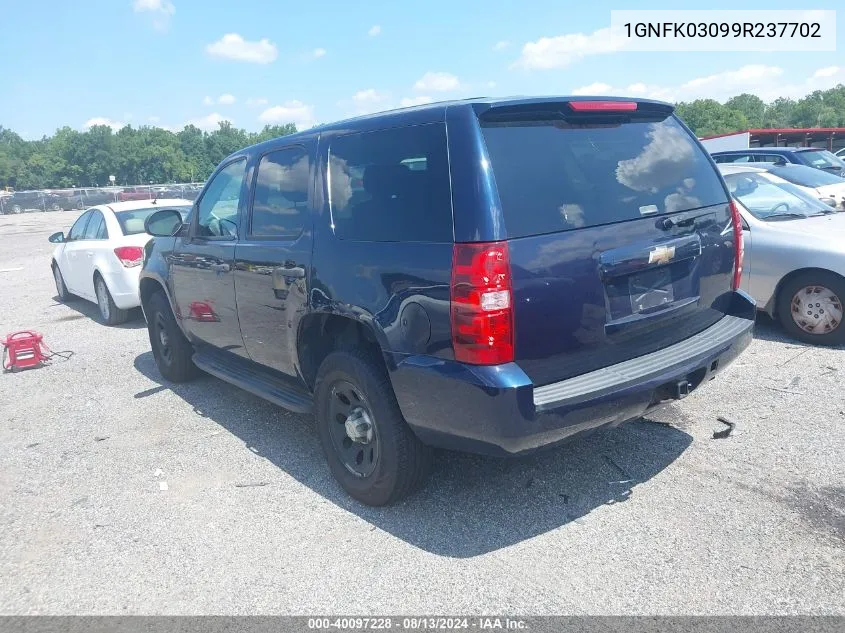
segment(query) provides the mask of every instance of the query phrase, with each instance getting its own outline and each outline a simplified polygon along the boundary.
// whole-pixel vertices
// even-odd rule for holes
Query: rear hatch
[[[690,132],[675,118],[669,105],[649,102],[604,102],[574,101],[495,107],[481,114],[479,119],[502,208],[509,248],[513,290],[515,360],[538,386],[575,376],[664,348],[702,331],[720,319],[730,303],[735,255],[729,200],[719,174]]]

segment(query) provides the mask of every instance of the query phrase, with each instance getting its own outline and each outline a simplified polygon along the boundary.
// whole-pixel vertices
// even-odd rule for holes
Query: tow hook
[[[680,400],[684,398],[689,395],[690,391],[690,386],[688,380],[683,380],[676,383],[675,388],[675,398]]]

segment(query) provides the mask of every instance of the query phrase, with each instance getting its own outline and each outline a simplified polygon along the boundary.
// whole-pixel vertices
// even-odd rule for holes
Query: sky
[[[95,124],[150,125],[179,129],[189,122],[210,131],[223,119],[252,131],[269,124],[293,122],[300,128],[416,103],[479,96],[574,94],[618,94],[676,101],[707,97],[722,101],[741,92],[753,92],[768,101],[779,96],[796,97],[845,82],[845,6],[837,15],[837,52],[632,52],[606,45],[611,9],[625,8],[624,3],[529,0],[389,0],[298,2],[259,0],[217,3],[200,0],[0,0],[0,124],[32,140],[66,125],[80,130]],[[777,0],[745,0],[741,9],[836,9],[841,0],[812,0],[812,6]],[[639,9],[737,8],[737,3],[714,1],[688,6],[675,2],[641,2]]]

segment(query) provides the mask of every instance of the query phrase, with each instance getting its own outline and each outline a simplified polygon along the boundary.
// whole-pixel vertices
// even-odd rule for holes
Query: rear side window
[[[442,123],[430,124],[346,135],[334,139],[330,146],[329,170],[330,202],[335,233],[341,240],[384,241],[451,242],[453,234],[448,162],[445,127]]]
[[[268,154],[261,159],[257,172],[251,219],[250,233],[255,236],[287,238],[292,239],[299,236],[306,224],[308,217],[309,158],[305,149],[301,147],[291,147]]]
[[[106,231],[104,217],[100,211],[93,211],[84,233],[83,239],[87,240],[102,239],[106,238],[105,231]]]
[[[554,121],[499,121],[481,123],[502,204],[507,232],[510,238],[583,228],[693,209],[728,201],[719,176],[704,153],[673,116],[658,120],[633,118],[623,123]]]

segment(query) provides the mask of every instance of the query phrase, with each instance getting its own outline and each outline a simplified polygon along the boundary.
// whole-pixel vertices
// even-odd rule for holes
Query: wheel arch
[[[845,283],[845,276],[835,271],[826,268],[816,267],[806,267],[804,268],[796,269],[789,272],[780,279],[777,284],[771,298],[765,308],[765,311],[774,318],[779,318],[778,307],[784,286],[797,277],[806,274],[821,273],[834,275]]]
[[[371,352],[371,356],[387,370],[387,366],[382,352],[383,346],[376,330],[369,321],[352,315],[342,315],[330,312],[313,312],[304,316],[299,324],[296,342],[296,352],[297,368],[301,376],[309,388],[313,390],[319,365],[333,351],[363,347]]]

